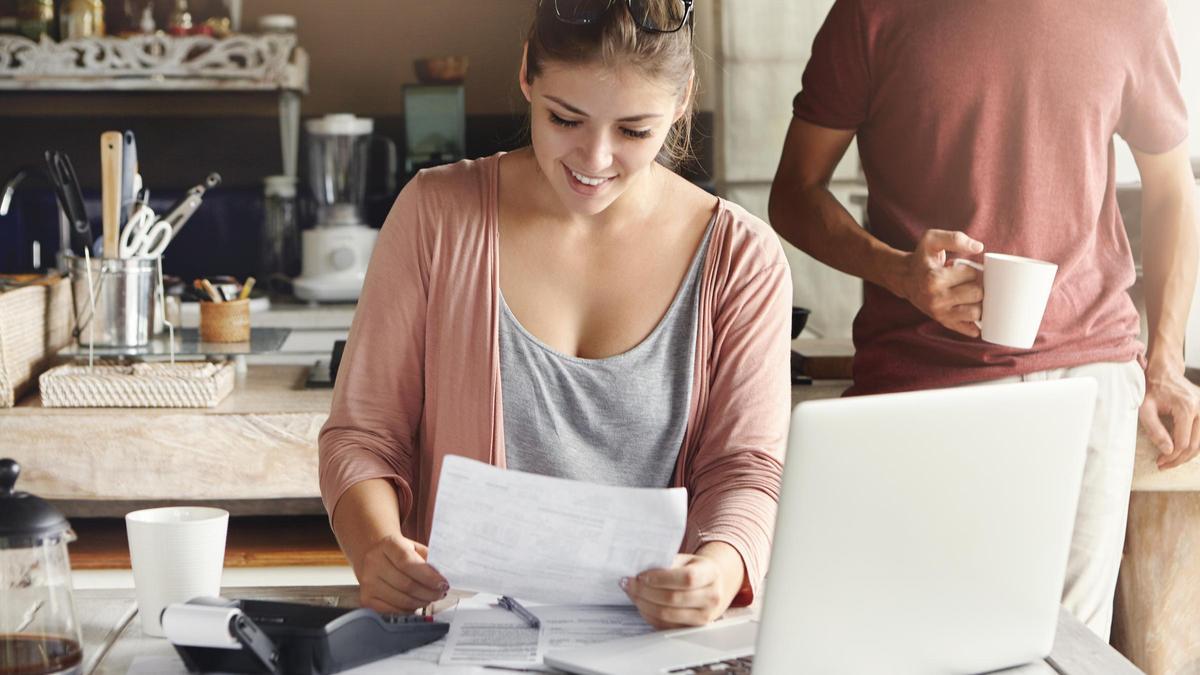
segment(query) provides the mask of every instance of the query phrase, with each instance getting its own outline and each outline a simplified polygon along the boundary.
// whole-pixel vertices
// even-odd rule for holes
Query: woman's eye
[[[579,121],[568,120],[559,116],[555,112],[550,112],[550,120],[557,125],[568,128],[572,128],[579,125]]]
[[[622,132],[628,137],[636,139],[647,139],[653,134],[651,129],[638,130],[626,129],[622,129]]]

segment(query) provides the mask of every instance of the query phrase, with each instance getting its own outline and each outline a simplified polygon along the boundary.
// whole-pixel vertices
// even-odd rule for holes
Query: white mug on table
[[[198,596],[219,596],[229,513],[222,509],[207,507],[164,507],[131,512],[125,516],[138,609],[144,634],[159,637],[164,635],[160,620],[162,611],[169,604],[187,601]]]
[[[996,253],[985,253],[983,265],[961,258],[953,260],[953,265],[966,265],[983,272],[984,295],[981,321],[977,322],[984,341],[1020,349],[1030,349],[1036,339],[1057,271],[1056,264],[1029,258]]]

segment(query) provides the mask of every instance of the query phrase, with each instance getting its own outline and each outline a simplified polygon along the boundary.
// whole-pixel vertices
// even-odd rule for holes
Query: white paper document
[[[582,646],[653,632],[653,628],[645,623],[634,606],[576,605],[572,606],[524,604],[541,622],[541,629],[529,627],[520,617],[493,604],[497,596],[475,596],[490,599],[491,605],[460,606],[454,614],[440,663],[444,665],[498,665],[520,667],[540,666],[547,651]]]
[[[618,584],[620,579],[649,569],[669,567],[681,544],[686,520],[686,491],[682,488],[662,489],[613,487],[500,469],[458,456],[447,456],[442,465],[427,559],[455,588],[508,595],[524,600],[557,604],[629,605],[630,601]]]

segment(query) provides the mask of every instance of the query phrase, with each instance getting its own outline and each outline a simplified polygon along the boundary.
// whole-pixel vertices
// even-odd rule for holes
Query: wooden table
[[[141,631],[132,589],[77,591],[75,597],[78,616],[82,625],[85,662],[84,675],[125,675],[138,658],[144,667],[149,658],[160,665],[181,663],[167,640],[145,636]],[[1060,614],[1057,635],[1051,655],[1043,662],[1002,671],[1006,675],[1026,675],[1062,673],[1068,675],[1131,675],[1141,672],[1067,613],[1063,610]],[[356,606],[357,586],[301,588],[236,588],[223,590],[224,597],[272,599],[345,607]]]

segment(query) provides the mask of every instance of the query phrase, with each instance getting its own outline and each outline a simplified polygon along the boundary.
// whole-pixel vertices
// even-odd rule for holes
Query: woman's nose
[[[612,163],[612,144],[606,133],[600,132],[588,135],[584,145],[581,149],[582,158],[580,170],[598,174],[609,168]]]

